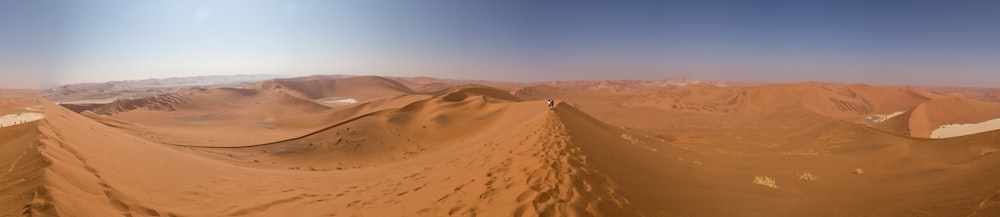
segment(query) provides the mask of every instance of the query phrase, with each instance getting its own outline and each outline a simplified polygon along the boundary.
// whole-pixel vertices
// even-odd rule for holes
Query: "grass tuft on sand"
[[[976,156],[978,157],[982,157],[997,151],[999,150],[996,148],[988,148],[983,150]]]
[[[767,186],[773,188],[779,188],[776,183],[776,180],[770,177],[766,176],[755,176],[755,178],[753,181],[754,184],[757,184]]]
[[[624,133],[620,136],[624,139],[634,144],[643,144],[643,142],[638,138],[628,133]]]
[[[814,174],[808,173],[810,172],[807,172],[799,174],[799,178],[797,178],[801,181],[816,181],[820,180],[820,177]]]

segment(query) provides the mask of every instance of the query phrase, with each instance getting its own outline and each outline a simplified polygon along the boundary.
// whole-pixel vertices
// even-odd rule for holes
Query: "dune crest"
[[[165,146],[99,123],[48,102],[43,103],[45,115],[52,117],[32,124],[0,130],[0,133],[18,133],[18,137],[5,137],[4,153],[21,153],[4,180],[29,180],[1,186],[20,197],[3,200],[15,210],[9,213],[52,216],[110,216],[121,215],[144,216],[239,215],[267,216],[292,213],[296,215],[393,215],[414,214],[426,216],[459,215],[533,216],[538,215],[574,216],[641,216],[626,198],[616,193],[616,186],[606,175],[589,167],[587,157],[571,139],[572,134],[561,119],[568,115],[546,109],[539,100],[522,102],[505,91],[486,89],[463,89],[447,95],[416,101],[400,108],[376,111],[303,138],[280,143],[238,148],[190,148]],[[384,128],[417,144],[435,143],[393,161],[377,161],[393,155],[394,149],[406,146],[392,145],[380,149],[370,142],[351,142],[350,132],[367,131],[372,133]],[[361,155],[356,148],[346,149],[354,155],[371,158],[356,161],[370,163],[365,169],[324,167],[321,162],[339,149],[330,145],[328,151],[319,150],[317,141],[326,141],[338,135],[347,136],[337,140],[369,153]],[[298,181],[278,179],[246,179],[257,176],[268,176],[282,174],[309,177]],[[453,131],[451,136],[422,137],[425,127]],[[225,180],[226,186],[247,186],[232,188],[204,184]],[[393,135],[375,135],[369,139],[382,138],[389,142]],[[325,156],[308,157],[309,152],[323,152]],[[484,121],[492,124],[469,128]],[[154,198],[143,196],[149,194],[160,195]],[[206,205],[205,200],[219,201]],[[560,109],[572,110],[560,104]],[[338,209],[319,209],[332,206]],[[376,123],[390,123],[388,127]],[[285,166],[263,165],[269,163]]]
[[[808,216],[826,212],[839,216],[951,215],[993,216],[997,212],[998,172],[998,130],[939,140],[908,137],[912,120],[949,120],[989,118],[990,105],[959,96],[942,97],[907,89],[811,82],[807,83],[725,87],[705,84],[665,85],[643,81],[581,82],[523,85],[512,90],[448,81],[449,87],[429,93],[381,92],[353,105],[326,107],[289,87],[196,89],[108,105],[104,114],[93,111],[74,112],[48,101],[8,100],[0,108],[12,113],[41,112],[46,119],[0,128],[0,172],[0,216],[577,216],[743,216],[749,213],[770,216]],[[315,90],[318,98],[332,95],[367,96],[327,88],[346,84],[322,81],[341,78],[308,77],[294,79]],[[436,79],[414,79],[407,86],[435,85]],[[381,90],[393,86],[371,77],[363,79]],[[547,98],[557,100],[553,110],[544,105]],[[975,114],[953,113],[970,107]]]
[[[382,77],[374,76],[363,76],[334,79],[328,79],[318,76],[311,76],[307,77],[268,80],[256,83],[247,87],[248,89],[267,90],[274,90],[278,89],[282,90],[290,95],[300,98],[310,100],[315,100],[333,97],[349,97],[361,102],[384,97],[394,96],[402,94],[411,94],[416,92],[398,81]]]

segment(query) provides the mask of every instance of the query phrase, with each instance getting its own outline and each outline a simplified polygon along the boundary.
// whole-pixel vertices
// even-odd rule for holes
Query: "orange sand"
[[[1000,117],[992,112],[993,104],[967,98],[926,93],[914,88],[812,83],[720,87],[705,83],[666,85],[653,81],[610,81],[519,84],[453,81],[429,78],[395,79],[368,76],[338,79],[316,76],[265,81],[242,88],[196,89],[88,107],[74,107],[79,113],[34,96],[1,99],[4,114],[25,111],[26,107],[40,104],[45,119],[0,129],[0,216],[563,216],[1000,216],[1000,130],[946,139],[917,138],[936,125]],[[357,105],[326,107],[314,102],[327,97],[357,98]],[[854,123],[872,115],[906,111],[903,115],[868,126]],[[777,188],[753,183],[766,175]],[[556,99],[555,111],[545,108],[544,99]]]

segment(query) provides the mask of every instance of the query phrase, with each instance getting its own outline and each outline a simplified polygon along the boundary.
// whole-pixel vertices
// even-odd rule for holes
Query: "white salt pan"
[[[1000,118],[995,119],[979,123],[969,124],[949,124],[940,126],[936,129],[932,131],[930,138],[946,138],[962,136],[972,134],[989,131],[1000,129]]]
[[[327,98],[316,100],[316,102],[323,105],[332,107],[357,103],[357,100],[352,98],[340,97],[331,97]]]
[[[0,124],[4,127],[12,126],[12,125],[24,123],[33,121],[38,120],[44,118],[44,115],[40,113],[19,113],[17,114],[11,114],[0,116]]]

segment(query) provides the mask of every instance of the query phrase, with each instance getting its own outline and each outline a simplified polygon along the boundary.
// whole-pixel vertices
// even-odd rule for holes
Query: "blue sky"
[[[227,74],[365,74],[515,81],[612,79],[658,79],[681,76],[701,79],[790,82],[804,81],[1000,87],[1000,4],[995,1],[612,1],[524,0],[496,1],[422,0],[398,1],[370,0],[218,0],[134,1],[119,0],[65,1],[6,1],[0,4],[0,87],[36,87],[68,83],[180,76]]]

